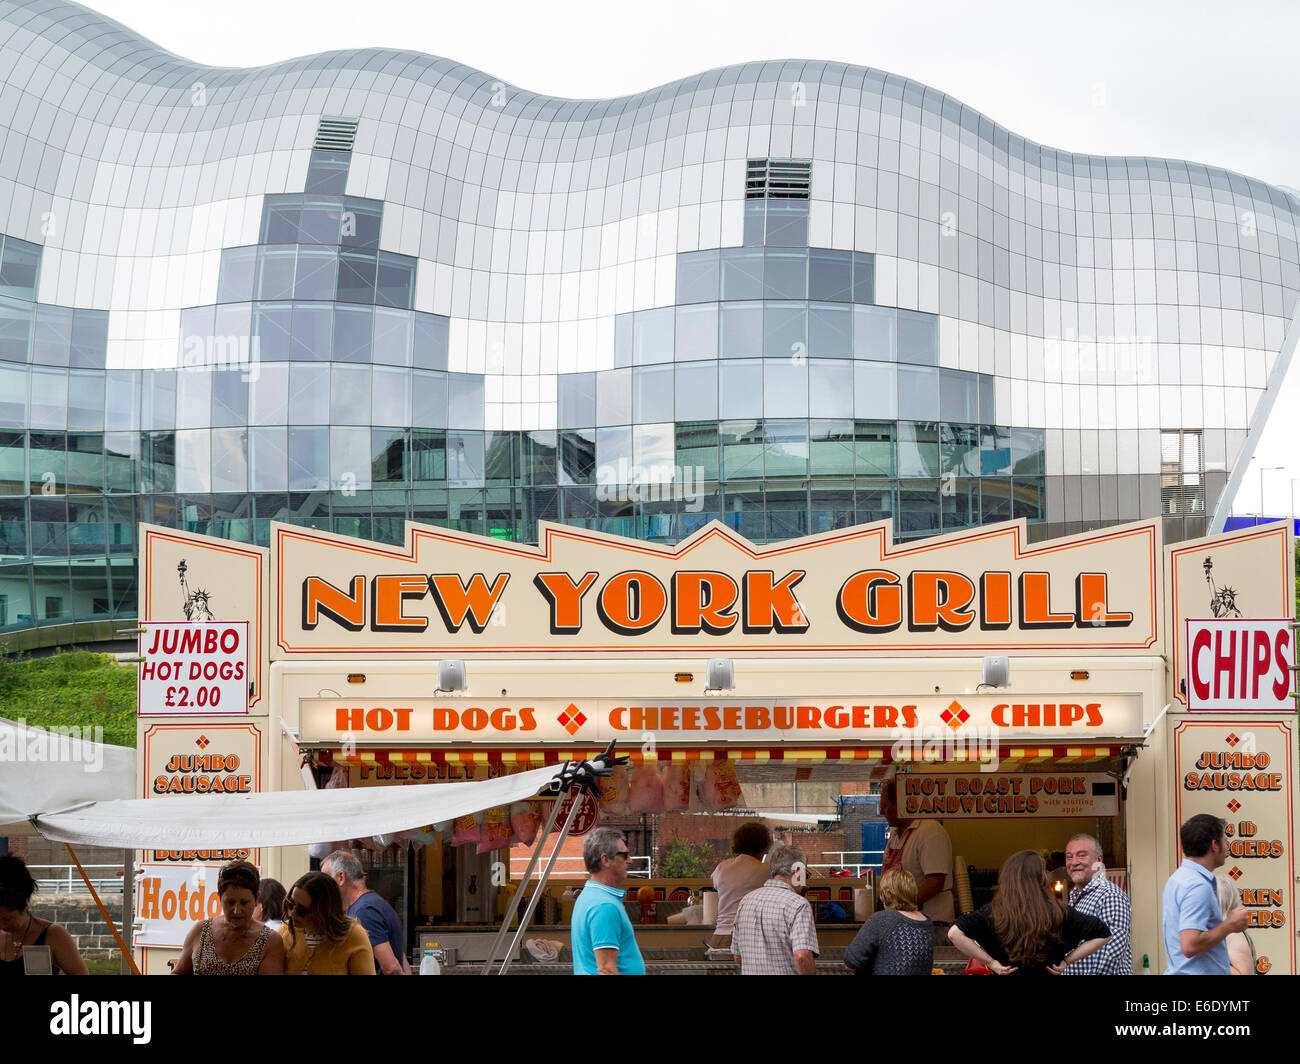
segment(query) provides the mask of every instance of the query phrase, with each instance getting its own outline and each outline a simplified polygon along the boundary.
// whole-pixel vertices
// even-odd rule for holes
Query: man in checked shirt
[[[739,905],[730,949],[740,963],[742,975],[815,975],[815,957],[820,953],[811,905],[802,897],[807,877],[806,859],[802,850],[793,846],[777,846],[770,853],[768,862],[772,878],[763,885],[744,896]]]
[[[1067,966],[1062,973],[1068,975],[1132,975],[1132,954],[1130,941],[1131,905],[1128,895],[1105,876],[1101,845],[1089,834],[1076,834],[1068,841],[1065,854],[1066,869],[1073,885],[1069,895],[1069,903],[1072,908],[1101,920],[1111,931],[1109,943],[1094,953]]]

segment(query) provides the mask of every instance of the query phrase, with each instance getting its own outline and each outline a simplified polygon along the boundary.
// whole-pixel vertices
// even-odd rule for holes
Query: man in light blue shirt
[[[645,968],[624,903],[623,883],[626,879],[629,851],[621,833],[608,827],[590,832],[584,841],[583,854],[589,877],[574,906],[571,921],[571,944],[574,975],[645,975]]]
[[[1184,823],[1179,831],[1184,860],[1165,885],[1162,900],[1163,937],[1169,965],[1164,974],[1230,975],[1230,963],[1225,940],[1229,934],[1245,930],[1250,911],[1243,907],[1236,909],[1225,920],[1219,907],[1214,870],[1226,863],[1227,843],[1223,820],[1209,814],[1197,814]]]

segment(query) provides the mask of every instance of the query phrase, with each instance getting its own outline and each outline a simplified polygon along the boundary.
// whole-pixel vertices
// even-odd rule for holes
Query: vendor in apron
[[[890,837],[884,852],[882,874],[893,868],[902,868],[912,874],[918,886],[917,899],[921,909],[934,924],[951,924],[954,919],[954,898],[952,890],[952,844],[947,832],[935,819],[904,820],[900,815],[897,802],[897,776],[890,776],[882,786],[879,809],[891,828]]]

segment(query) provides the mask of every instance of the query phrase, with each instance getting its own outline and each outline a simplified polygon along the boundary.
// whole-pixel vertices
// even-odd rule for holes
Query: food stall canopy
[[[57,841],[136,849],[251,848],[308,844],[399,833],[530,798],[557,776],[557,767],[549,766],[487,780],[423,786],[390,786],[234,795],[191,795],[75,803],[53,808],[22,801],[22,816],[34,815],[36,828],[44,837]]]
[[[135,793],[136,750],[94,742],[80,736],[89,729],[68,728],[47,730],[0,718],[0,836],[36,835],[28,817],[48,810],[62,810],[87,803],[129,798]]]

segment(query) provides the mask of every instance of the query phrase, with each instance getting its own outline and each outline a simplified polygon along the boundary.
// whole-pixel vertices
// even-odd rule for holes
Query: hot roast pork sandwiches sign
[[[672,548],[543,522],[536,547],[408,523],[404,547],[390,547],[294,526],[272,524],[272,658],[302,657],[505,654],[710,652],[725,644],[728,652],[872,652],[1013,650],[1018,653],[1072,649],[1149,654],[1156,643],[1160,563],[1157,526],[1146,522],[1032,546],[1023,520],[908,544],[894,544],[889,523],[852,528],[759,547],[715,521]]]

